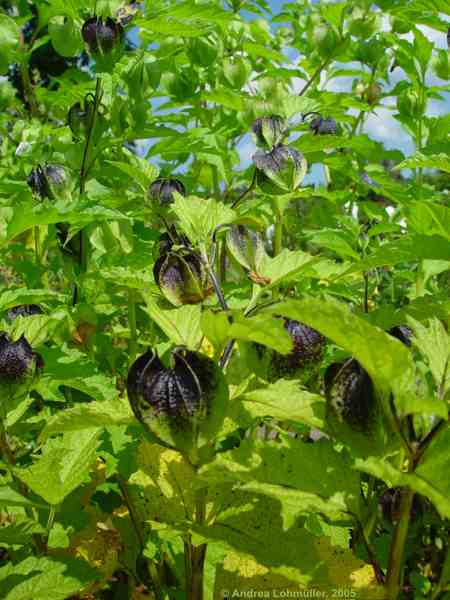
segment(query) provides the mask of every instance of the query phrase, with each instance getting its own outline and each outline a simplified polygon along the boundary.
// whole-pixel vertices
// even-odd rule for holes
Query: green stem
[[[283,214],[281,210],[278,210],[277,213],[275,223],[274,239],[273,248],[273,253],[274,257],[278,255],[282,250],[283,226]]]
[[[40,229],[38,225],[34,226],[34,232],[35,254],[35,261],[37,266],[41,266],[41,258],[42,252],[41,248]]]
[[[207,547],[205,543],[198,546],[194,546],[189,538],[185,544],[186,589],[186,600],[203,600],[203,582],[204,566]],[[206,490],[202,489],[197,491],[196,504],[196,509],[195,520],[198,525],[203,525],[205,521],[206,503]]]
[[[136,309],[135,294],[134,290],[130,289],[128,293],[128,320],[130,332],[129,351],[129,364],[131,365],[135,360],[137,353],[138,344],[137,341]]]
[[[136,508],[129,492],[126,480],[121,475],[117,475],[117,480],[121,493],[129,513],[131,522],[139,542],[141,552],[145,546],[145,540],[143,528],[140,522]],[[164,596],[162,591],[160,579],[155,563],[151,560],[147,560],[147,564],[150,576],[152,580],[153,590],[156,600],[163,600]]]
[[[409,525],[411,509],[414,496],[414,492],[406,487],[401,493],[401,500],[399,512],[399,519],[396,526],[392,543],[391,543],[386,584],[386,600],[397,600],[401,591],[403,578],[403,571],[405,548]]]
[[[333,57],[333,55],[331,55],[321,63],[301,90],[298,95],[300,96],[304,95],[309,88],[320,75],[322,71],[326,68],[331,61]]]
[[[101,78],[97,77],[93,111],[91,121],[87,132],[80,172],[80,179],[79,188],[80,196],[84,194],[85,190],[88,173],[91,166],[90,159],[94,137],[94,134],[98,113],[102,98],[102,83]],[[85,229],[79,232],[80,246],[80,260],[81,272],[86,272],[88,259],[87,256],[87,242]],[[80,290],[76,286],[74,293],[73,303],[74,305],[80,300]]]

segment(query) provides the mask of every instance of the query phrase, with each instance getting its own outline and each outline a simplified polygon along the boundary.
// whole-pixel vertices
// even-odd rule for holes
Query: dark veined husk
[[[280,378],[298,378],[306,382],[318,371],[325,348],[326,340],[324,336],[316,330],[301,322],[292,319],[284,318],[284,327],[292,339],[293,345],[292,352],[287,355],[283,355],[273,351],[269,366],[269,380],[274,381]]]
[[[42,310],[38,305],[34,304],[27,305],[18,305],[13,307],[7,311],[6,316],[9,321],[14,321],[18,317],[26,317],[40,314],[44,314]]]
[[[325,373],[325,390],[328,410],[332,412],[340,422],[346,423],[350,428],[367,434],[371,429],[375,414],[376,406],[375,388],[369,375],[356,359],[350,358],[344,362],[331,364]]]
[[[98,54],[103,55],[109,54],[122,43],[124,36],[124,31],[122,25],[109,17],[103,19],[100,17],[95,16],[88,19],[82,26],[82,35],[83,39],[87,45],[90,53],[94,55]]]
[[[34,352],[31,346],[23,334],[17,341],[13,341],[6,332],[0,332],[0,383],[7,384],[19,383],[25,379],[26,375],[33,372],[34,367],[42,368],[43,364],[42,358]]]
[[[43,166],[39,165],[33,169],[27,179],[27,182],[33,192],[41,198],[57,199],[61,197],[66,197],[69,192],[70,194],[71,184],[70,178],[65,169],[62,165],[54,164],[46,164]]]
[[[317,116],[310,124],[310,129],[317,135],[333,135],[338,133],[338,127],[336,121],[331,117],[324,118],[321,116]]]
[[[252,126],[252,130],[259,145],[268,147],[270,149],[278,145],[282,142],[286,132],[286,123],[284,118],[278,115],[273,115],[266,117],[261,117],[255,120]]]
[[[196,304],[201,302],[213,292],[212,286],[210,285],[208,275],[200,257],[197,253],[189,250],[181,250],[177,251],[169,251],[158,258],[154,265],[153,272],[155,280],[165,298],[175,306],[180,306],[186,304]]]
[[[176,192],[183,196],[187,195],[184,185],[180,180],[173,178],[159,178],[154,180],[150,186],[148,191],[148,195],[151,200],[157,202],[162,206],[172,203],[174,199],[173,193]]]
[[[412,344],[413,332],[409,327],[405,325],[398,325],[391,328],[388,333],[392,336],[396,338],[404,344],[410,348]]]
[[[307,169],[307,164],[303,155],[294,148],[284,145],[278,145],[268,152],[257,152],[253,157],[253,161],[256,167],[256,183],[263,192],[270,195],[280,195],[293,192],[298,188],[306,173]]]
[[[127,388],[129,401],[135,416],[146,428],[162,442],[188,455],[193,462],[197,462],[197,458],[202,457],[196,453],[207,445],[212,452],[212,442],[224,419],[228,391],[222,372],[213,360],[199,353],[176,347],[171,353],[172,363],[170,367],[165,367],[155,352],[150,350],[138,358],[130,368],[127,380]]]

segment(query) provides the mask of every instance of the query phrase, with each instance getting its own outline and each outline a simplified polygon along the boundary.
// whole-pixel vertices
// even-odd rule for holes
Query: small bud
[[[163,441],[183,451],[188,451],[197,446],[199,436],[206,434],[205,441],[210,442],[212,434],[216,431],[224,416],[224,393],[222,373],[213,360],[199,353],[178,348],[172,351],[170,368],[165,367],[155,352],[151,350],[139,357],[131,367],[127,379],[127,387],[129,402],[136,417],[146,428]]]
[[[370,377],[357,360],[351,358],[343,363],[335,363],[329,366],[325,374],[325,390],[328,406],[340,422],[344,422],[354,430],[366,433],[370,430],[375,408],[375,395],[373,383]]]
[[[318,115],[310,124],[310,128],[314,133],[316,135],[335,135],[338,131],[338,127],[336,122],[332,117],[324,118]]]
[[[159,178],[154,180],[150,186],[148,193],[149,198],[154,201],[159,203],[161,206],[169,204],[174,201],[173,192],[176,192],[184,196],[186,195],[186,191],[182,182],[177,179],[171,178]]]
[[[100,17],[95,16],[88,19],[82,26],[82,37],[88,47],[89,51],[92,55],[105,55],[109,54],[123,42],[124,32],[122,25],[109,17],[104,20]]]
[[[256,167],[256,180],[258,185],[262,191],[270,195],[278,195],[293,192],[298,188],[306,173],[307,169],[307,165],[306,161],[301,153],[290,146],[278,145],[269,152],[258,152],[253,156],[253,160]]]
[[[285,121],[281,116],[273,115],[272,116],[259,118],[253,123],[252,130],[255,135],[258,144],[262,146],[266,146],[270,149],[278,145],[282,142],[286,132],[286,126]]]
[[[153,272],[156,283],[167,300],[175,306],[180,306],[186,304],[195,304],[201,302],[213,292],[212,288],[209,284],[208,276],[200,257],[194,252],[180,250],[176,252],[170,251],[159,258],[155,263]]]
[[[26,317],[44,313],[38,305],[34,304],[29,305],[19,305],[12,308],[8,310],[6,316],[9,321],[14,321],[18,317]]]
[[[71,188],[71,181],[64,167],[56,164],[47,164],[43,167],[39,164],[30,174],[26,180],[33,192],[41,198],[56,199],[67,196]]]
[[[33,362],[38,369],[43,366],[42,358],[34,352],[30,344],[23,335],[15,342],[11,340],[8,334],[4,332],[0,332],[0,383],[17,383],[23,380],[28,371],[33,367]]]
[[[92,100],[86,99],[83,107],[80,102],[75,103],[70,109],[68,113],[68,124],[75,138],[79,139],[81,136],[86,134],[92,122],[92,118],[94,110],[94,103]]]

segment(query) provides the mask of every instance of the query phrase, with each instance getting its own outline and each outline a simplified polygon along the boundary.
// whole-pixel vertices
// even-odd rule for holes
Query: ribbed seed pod
[[[370,377],[356,359],[351,358],[343,363],[335,363],[329,366],[325,374],[325,389],[328,407],[335,415],[339,421],[344,422],[353,429],[365,433],[369,432],[375,409],[375,392],[373,383]]]
[[[293,147],[282,145],[274,147],[270,152],[257,152],[253,157],[253,161],[256,167],[256,181],[260,189],[264,192],[270,195],[279,195],[294,192],[298,187],[306,174],[307,168],[307,163],[302,154]]]
[[[0,332],[0,383],[18,383],[25,378],[27,372],[31,371],[34,362],[37,367],[43,367],[42,358],[34,352],[30,344],[23,335],[16,341],[12,341],[7,332]]]
[[[157,202],[162,206],[172,203],[174,200],[173,193],[177,192],[183,196],[186,196],[186,191],[184,185],[180,180],[173,178],[158,178],[152,182],[149,188],[148,195],[151,200]]]
[[[189,250],[181,250],[177,251],[170,251],[164,254],[155,262],[153,272],[156,283],[167,300],[177,307],[186,304],[196,304],[202,301],[211,294],[213,290],[209,283],[208,275],[198,254]]]
[[[110,17],[103,19],[100,17],[95,16],[88,19],[82,26],[82,35],[83,39],[87,45],[90,53],[94,55],[98,54],[103,55],[109,54],[123,42],[124,32],[123,27],[117,22]]]
[[[6,315],[8,320],[12,321],[21,316],[26,317],[44,313],[38,305],[34,304],[30,304],[28,305],[20,305],[13,307],[7,311]]]
[[[269,369],[270,375],[269,379],[288,378],[296,377],[300,375],[299,371],[308,371],[307,376],[311,375],[311,369],[319,366],[324,352],[326,341],[322,334],[305,324],[295,320],[284,318],[284,327],[292,339],[293,343],[293,348],[291,353],[287,355],[283,355],[276,352],[273,352]]]
[[[261,117],[255,120],[252,126],[252,130],[259,145],[268,147],[270,149],[278,145],[282,142],[286,132],[286,123],[284,118],[278,115],[272,115],[268,117]]]

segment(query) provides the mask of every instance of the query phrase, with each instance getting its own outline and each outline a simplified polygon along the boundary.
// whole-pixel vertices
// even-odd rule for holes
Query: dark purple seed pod
[[[27,183],[31,189],[33,193],[42,198],[47,197],[47,185],[45,175],[41,165],[39,165],[31,171],[27,178]]]
[[[319,365],[324,353],[326,341],[323,335],[314,329],[303,323],[292,319],[284,318],[284,327],[292,339],[293,345],[293,351],[289,354],[284,356],[274,351],[271,361],[271,369],[276,378],[285,377],[296,376],[299,370],[304,370]]]
[[[261,190],[266,193],[272,195],[279,195],[293,192],[298,188],[306,173],[307,165],[303,155],[293,147],[284,145],[278,145],[269,152],[257,152],[253,157],[253,161],[256,167],[256,181]]]
[[[448,47],[450,50],[450,27],[447,32],[447,41]]]
[[[155,353],[150,350],[136,360],[130,369],[127,380],[127,388],[129,400],[133,411],[137,419],[142,423],[150,425],[153,418],[166,418],[177,428],[186,430],[193,419],[203,420],[207,417],[211,407],[212,393],[216,384],[216,374],[217,366],[211,359],[198,353],[179,348],[172,351],[172,367],[166,368]]]
[[[38,305],[34,304],[30,304],[28,305],[19,305],[12,308],[8,310],[6,316],[9,321],[14,321],[18,317],[23,316],[21,317],[26,317],[35,315],[39,314],[43,314],[42,310]]]
[[[322,116],[318,116],[311,122],[309,127],[313,131],[315,135],[332,135],[337,134],[338,130],[337,124],[335,120],[331,117],[323,118]]]
[[[172,178],[158,178],[150,185],[148,193],[149,198],[153,201],[158,202],[161,206],[169,204],[174,201],[173,193],[177,192],[183,196],[187,195],[184,185],[180,180]]]
[[[286,123],[284,118],[278,115],[272,115],[268,117],[261,117],[255,120],[252,126],[252,130],[255,135],[258,144],[262,146],[266,146],[271,149],[273,147],[281,143],[286,133]]]
[[[393,523],[398,522],[401,515],[400,510],[402,490],[401,488],[387,488],[379,499],[379,503],[384,519],[389,522]],[[413,522],[422,515],[422,504],[419,496],[415,493],[410,515],[410,520]]]
[[[408,326],[404,325],[399,325],[391,328],[388,332],[390,335],[396,338],[404,344],[409,347],[411,347],[412,343],[413,332]]]
[[[27,179],[28,184],[34,193],[42,199],[44,198],[55,199],[63,197],[70,192],[71,184],[70,179],[65,169],[62,165],[54,164],[47,164],[43,166],[39,165],[33,169]]]
[[[169,251],[168,253],[164,254],[155,262],[153,270],[155,281],[166,299],[175,306],[180,306],[186,304],[195,304],[201,302],[212,293],[212,289],[210,285],[207,273],[201,259],[197,253],[187,250],[185,251],[181,250],[176,252]]]
[[[0,332],[0,383],[17,383],[24,378],[26,374],[32,366],[33,361],[38,368],[43,366],[42,358],[34,352],[30,344],[23,335],[14,343],[6,332]]]
[[[82,35],[83,39],[87,45],[90,53],[94,55],[105,55],[109,54],[123,42],[124,32],[122,25],[109,17],[103,19],[100,17],[95,16],[88,19],[82,26]]]
[[[344,422],[354,430],[366,433],[370,430],[375,408],[375,393],[373,383],[370,377],[357,360],[351,358],[343,363],[335,363],[329,366],[325,374],[325,390],[328,406],[340,422]]]

